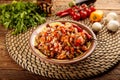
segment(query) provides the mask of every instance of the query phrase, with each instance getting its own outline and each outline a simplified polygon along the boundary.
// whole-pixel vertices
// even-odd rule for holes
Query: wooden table
[[[14,61],[12,59],[9,55],[5,46],[5,36],[7,32],[7,31],[4,27],[0,25],[0,80],[49,80],[49,78],[46,78],[39,75],[34,74],[22,68]],[[115,12],[119,15],[119,20],[120,18],[120,0],[97,0],[95,3],[96,8],[99,9],[104,10],[106,12],[114,11]],[[119,62],[116,66],[109,71],[101,75],[91,78],[90,80],[120,80],[120,66]],[[58,4],[65,4],[64,1],[65,0],[58,0],[57,3]],[[69,1],[71,0],[67,0],[65,1]]]

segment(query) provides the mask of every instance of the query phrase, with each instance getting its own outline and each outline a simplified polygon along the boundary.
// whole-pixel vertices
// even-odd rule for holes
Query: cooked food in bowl
[[[62,22],[57,21],[59,22],[54,22],[46,24],[41,30],[35,38],[35,45],[34,47],[44,54],[46,56],[49,58],[51,58],[61,60],[72,59],[84,54],[89,50],[91,45],[93,36],[90,34],[83,28],[79,25],[72,22],[64,22],[60,21]]]
[[[33,31],[30,37],[29,44],[30,42],[30,47],[34,55],[40,59],[42,61],[43,61],[55,64],[69,64],[77,62],[86,58],[93,52],[96,46],[96,37],[94,33],[89,27],[84,25],[79,22],[73,21],[68,21],[62,20],[64,21],[47,22],[45,24],[38,26],[38,28]]]

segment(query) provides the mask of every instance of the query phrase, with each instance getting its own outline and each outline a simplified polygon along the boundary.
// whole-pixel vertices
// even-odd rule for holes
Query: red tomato
[[[61,32],[64,34],[66,34],[66,30],[63,28],[61,28]]]
[[[78,13],[76,13],[72,16],[73,20],[80,20],[80,14]]]
[[[73,9],[76,11],[80,11],[80,8],[78,6],[74,6]]]
[[[80,6],[80,8],[79,6],[80,11],[84,9]]]
[[[83,19],[87,18],[87,12],[85,11],[80,11],[81,19]]]
[[[74,48],[72,47],[70,47],[72,53],[73,51],[74,53]]]
[[[81,41],[78,39],[77,39],[75,43],[75,46],[79,46]]]
[[[81,6],[82,8],[86,8],[89,7],[85,4],[82,4]]]
[[[70,10],[69,12],[71,16],[74,16],[75,15],[75,11],[74,10]]]
[[[75,41],[75,45],[78,46],[83,44],[84,43],[84,39],[82,37],[78,37]]]
[[[88,50],[87,46],[84,45],[80,48],[84,51],[87,51]]]
[[[71,48],[69,46],[65,46],[65,50],[69,50]]]
[[[91,13],[92,12],[96,10],[94,6],[90,6]]]
[[[91,10],[89,8],[85,8],[85,10],[87,13],[87,17],[89,17],[91,13]]]

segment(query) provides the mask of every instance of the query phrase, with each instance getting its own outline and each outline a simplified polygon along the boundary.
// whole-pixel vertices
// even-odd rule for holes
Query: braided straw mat
[[[8,50],[10,56],[20,65],[24,68],[34,73],[44,76],[52,78],[63,79],[81,79],[86,78],[97,75],[106,71],[112,67],[118,62],[119,62],[120,58],[120,31],[119,29],[116,33],[112,33],[107,30],[105,25],[104,22],[100,22],[104,25],[102,30],[96,35],[98,40],[97,43],[98,43],[97,46],[92,54],[86,59],[79,62],[75,64],[59,65],[52,64],[45,62],[43,62],[35,56],[33,54],[30,48],[29,43],[29,39],[32,32],[35,28],[30,29],[26,32],[22,34],[16,35],[11,35],[11,31],[9,31],[6,35],[6,46]],[[51,17],[46,20],[48,21],[52,21],[56,19],[61,20],[73,20],[69,17],[60,18],[60,19],[55,17]],[[89,27],[91,27],[92,22],[91,24],[89,20],[90,19],[86,19],[84,20],[78,21],[88,26]],[[60,9],[65,9],[65,7],[63,6],[58,6],[59,8],[57,8],[56,7],[56,12],[60,7]]]

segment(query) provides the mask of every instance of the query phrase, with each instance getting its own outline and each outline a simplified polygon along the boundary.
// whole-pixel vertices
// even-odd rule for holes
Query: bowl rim
[[[91,29],[87,26],[81,23],[76,21],[64,20],[60,21],[62,20],[57,20],[55,21],[47,22],[41,25],[40,25],[34,30],[33,31],[30,36],[29,40],[29,44],[30,48],[32,51],[32,53],[42,61],[49,62],[47,63],[60,64],[70,64],[75,63],[87,58],[87,57],[91,55],[95,48],[97,44],[97,39],[95,33],[91,30],[93,29]],[[32,42],[32,40],[35,41],[32,39],[35,39],[35,35],[36,37],[39,32],[39,30],[37,33],[37,30],[41,29],[39,28],[43,28],[43,26],[47,25],[45,24],[53,23],[54,22],[71,22],[76,24],[79,25],[86,30],[88,30],[86,31],[90,33],[88,34],[91,34],[94,39],[92,41],[92,46],[88,49],[90,50],[88,50],[83,54],[75,58],[69,60],[69,59],[64,60],[60,60],[51,58],[49,58],[46,56],[44,54],[34,47],[34,42]]]

